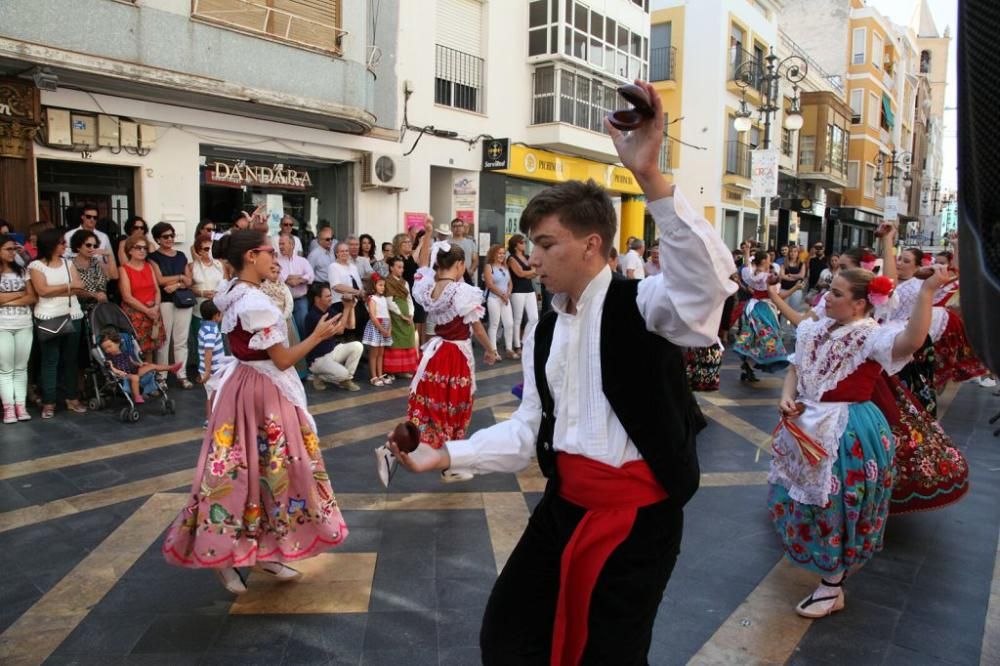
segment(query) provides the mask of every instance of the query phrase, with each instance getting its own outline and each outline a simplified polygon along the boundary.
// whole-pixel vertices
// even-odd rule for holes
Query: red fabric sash
[[[456,317],[445,324],[440,324],[435,327],[435,334],[445,340],[454,341],[466,340],[471,337],[469,325],[463,321],[461,317]]]
[[[765,290],[752,290],[752,297],[758,300],[767,301],[769,298],[769,292]]]
[[[634,461],[616,468],[579,455],[560,453],[556,458],[560,497],[587,510],[574,531],[562,554],[559,589],[550,662],[553,666],[577,665],[583,654],[587,639],[590,600],[598,577],[610,555],[627,537],[631,531],[639,508],[665,500],[667,494],[644,461]]]

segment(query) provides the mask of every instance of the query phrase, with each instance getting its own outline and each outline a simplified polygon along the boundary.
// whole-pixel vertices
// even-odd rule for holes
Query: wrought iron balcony
[[[675,81],[676,55],[676,46],[652,48],[650,51],[650,81]]]

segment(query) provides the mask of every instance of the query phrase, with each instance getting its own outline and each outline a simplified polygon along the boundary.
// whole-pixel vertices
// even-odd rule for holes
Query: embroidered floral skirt
[[[902,383],[920,403],[930,416],[936,416],[937,396],[934,379],[935,356],[933,343],[928,335],[923,346],[913,354],[913,359],[896,375]]]
[[[769,491],[768,506],[772,521],[784,545],[786,555],[795,563],[822,575],[833,574],[863,566],[882,546],[892,490],[894,439],[884,415],[870,402],[850,404],[847,427],[840,440],[838,459],[833,463],[830,494],[826,506],[809,505],[793,500],[783,486],[772,484]]]
[[[166,337],[162,320],[158,318],[155,322],[146,314],[135,309],[126,303],[122,303],[122,308],[135,330],[140,353],[145,354],[156,352],[165,342]]]
[[[342,542],[348,533],[324,465],[316,433],[312,431],[304,414],[284,397],[272,381],[249,366],[241,365],[225,383],[217,398],[204,440],[189,501],[169,528],[161,550],[169,563],[192,568],[246,567],[260,561],[292,562],[313,556]]]
[[[939,393],[943,390],[949,381],[960,382],[986,375],[990,372],[977,357],[967,338],[964,325],[960,317],[951,310],[948,310],[948,322],[942,337],[935,343],[934,372],[934,380],[936,388]]]
[[[685,353],[686,363],[686,373],[692,391],[718,391],[720,384],[720,375],[723,353],[722,346],[718,343],[710,347],[688,348]]]
[[[764,301],[758,301],[751,310],[744,310],[740,320],[740,328],[733,345],[734,352],[753,363],[757,369],[767,372],[774,372],[788,366],[787,353],[782,340],[778,321],[770,307]]]
[[[969,472],[966,460],[935,419],[922,409],[917,401],[900,383],[891,381],[898,409],[900,424],[897,428],[896,471],[891,503],[891,514],[897,514],[938,509],[958,501],[969,491]]]
[[[429,360],[415,391],[410,393],[406,417],[419,428],[421,442],[438,449],[450,440],[464,439],[472,414],[473,401],[470,365],[465,355],[457,345],[444,341]]]

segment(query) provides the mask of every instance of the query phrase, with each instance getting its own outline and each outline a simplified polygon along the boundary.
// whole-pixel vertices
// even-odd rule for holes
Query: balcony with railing
[[[435,50],[435,103],[482,114],[484,108],[484,60],[479,57],[438,44]]]
[[[728,80],[732,82],[741,81],[748,83],[751,88],[757,91],[761,90],[765,70],[764,63],[758,55],[739,47],[734,47],[729,48],[728,73]]]
[[[676,47],[668,46],[670,47],[659,47],[650,49],[650,82],[669,81],[676,81]]]
[[[339,27],[341,0],[313,0],[309,2],[288,2],[276,8],[270,0],[192,0],[192,17],[228,28],[294,44],[298,46],[340,54],[340,42],[346,32]]]
[[[552,149],[571,152],[602,160],[613,158],[616,154],[603,125],[604,119],[610,110],[618,107],[617,83],[564,64],[552,65],[538,65],[532,73],[532,91],[527,142]]]
[[[728,176],[738,176],[742,178],[749,179],[751,175],[751,169],[752,149],[749,145],[737,140],[726,141],[726,151],[725,174]]]

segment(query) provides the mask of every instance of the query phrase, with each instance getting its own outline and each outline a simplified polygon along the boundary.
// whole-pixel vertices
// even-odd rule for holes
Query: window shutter
[[[468,54],[478,57],[484,57],[482,42],[482,3],[478,0],[437,0],[437,44]]]

